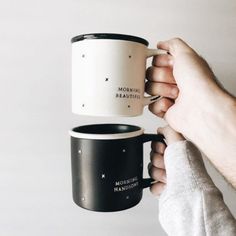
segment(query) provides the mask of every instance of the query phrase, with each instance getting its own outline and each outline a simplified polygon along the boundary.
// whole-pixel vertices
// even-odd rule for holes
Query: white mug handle
[[[169,53],[165,50],[159,49],[147,49],[146,59],[147,58],[148,58],[152,56],[160,55],[164,54],[168,54]],[[143,97],[143,106],[149,105],[150,104],[158,100],[161,96],[157,95],[153,96]]]

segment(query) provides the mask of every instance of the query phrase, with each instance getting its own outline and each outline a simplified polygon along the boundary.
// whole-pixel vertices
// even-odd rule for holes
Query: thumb
[[[181,53],[186,52],[194,52],[194,51],[186,42],[179,38],[174,38],[166,41],[162,41],[157,44],[157,46],[159,49],[163,49],[168,51],[171,55],[175,57],[176,56]]]
[[[178,141],[185,140],[185,138],[179,133],[174,130],[169,126],[164,126],[166,127],[161,127],[157,129],[157,132],[161,134],[165,137],[167,145],[169,145],[173,143]]]

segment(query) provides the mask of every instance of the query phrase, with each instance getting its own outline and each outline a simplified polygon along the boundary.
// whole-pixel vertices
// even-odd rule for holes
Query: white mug
[[[103,116],[137,116],[142,114],[144,106],[156,101],[160,96],[153,96],[145,97],[144,94],[145,81],[146,59],[151,56],[168,53],[166,51],[158,49],[148,49],[148,41],[142,38],[134,36],[120,34],[102,33],[86,34],[77,36],[72,38],[72,112],[80,115]]]

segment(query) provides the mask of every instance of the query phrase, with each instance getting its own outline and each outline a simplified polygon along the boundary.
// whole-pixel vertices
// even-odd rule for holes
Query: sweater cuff
[[[194,144],[189,141],[185,140],[186,141],[180,141],[172,144],[167,147],[164,154],[164,159],[167,177],[167,183],[165,191],[162,194],[160,198],[166,198],[172,196],[174,196],[198,189],[208,189],[212,187],[215,187],[212,181],[205,168],[200,151],[196,148]]]

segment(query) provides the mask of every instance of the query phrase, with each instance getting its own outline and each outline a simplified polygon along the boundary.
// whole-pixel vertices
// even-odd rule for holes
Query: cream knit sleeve
[[[181,141],[170,145],[166,148],[164,156],[167,176],[167,185],[159,200],[159,218],[162,226],[168,235],[175,236],[205,236],[236,236],[236,222],[228,208],[225,204],[221,192],[216,187],[207,173],[199,150],[189,141]]]

